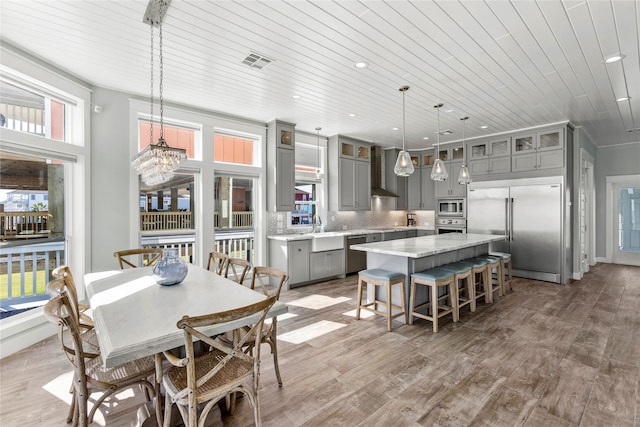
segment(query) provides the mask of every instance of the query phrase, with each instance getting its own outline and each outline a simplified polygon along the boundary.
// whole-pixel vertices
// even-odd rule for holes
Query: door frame
[[[605,262],[609,263],[613,263],[613,247],[614,235],[613,231],[614,227],[614,187],[621,184],[632,186],[640,186],[640,174],[629,175],[606,176],[606,230],[605,234],[606,238],[606,249]]]

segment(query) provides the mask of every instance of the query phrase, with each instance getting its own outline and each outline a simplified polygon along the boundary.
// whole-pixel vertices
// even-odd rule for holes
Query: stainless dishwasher
[[[347,236],[347,246],[345,251],[346,257],[346,274],[354,273],[366,269],[366,252],[362,251],[354,250],[350,249],[351,245],[360,244],[366,243],[366,237],[363,235],[357,235],[353,236]]]

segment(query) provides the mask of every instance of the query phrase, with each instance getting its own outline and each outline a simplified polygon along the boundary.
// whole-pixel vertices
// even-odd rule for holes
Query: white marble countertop
[[[387,227],[363,229],[356,229],[336,231],[329,231],[322,233],[303,233],[289,234],[271,235],[267,236],[268,239],[285,241],[304,240],[312,239],[317,236],[322,237],[323,235],[328,236],[342,235],[345,236],[361,235],[375,233],[412,230],[428,230],[433,231],[434,227],[418,226],[396,226],[392,227]]]
[[[489,243],[493,241],[503,240],[507,237],[503,235],[469,234],[457,233],[447,233],[438,235],[402,239],[353,245],[349,248],[356,250],[413,258],[419,258],[457,250]]]

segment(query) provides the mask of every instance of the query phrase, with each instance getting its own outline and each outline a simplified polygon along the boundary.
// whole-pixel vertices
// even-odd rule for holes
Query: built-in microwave
[[[437,202],[437,207],[436,216],[441,217],[449,217],[466,218],[466,203],[465,199],[438,199]]]

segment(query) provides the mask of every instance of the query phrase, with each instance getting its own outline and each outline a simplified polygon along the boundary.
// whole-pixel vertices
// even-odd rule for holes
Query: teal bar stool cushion
[[[507,260],[511,258],[511,254],[507,253],[497,252],[492,252],[488,254],[490,255],[488,256],[493,256],[503,258],[501,259]]]
[[[392,281],[400,278],[404,278],[404,274],[396,272],[392,272],[387,270],[381,269],[369,269],[358,272],[359,274],[366,278],[369,278],[373,280],[387,280]]]
[[[464,262],[469,263],[475,266],[472,268],[480,268],[489,264],[489,260],[482,258],[468,258],[470,259],[465,259],[460,262]]]
[[[487,261],[492,264],[498,262],[499,262],[503,259],[501,258],[496,256],[486,255],[483,255],[475,259],[483,259]]]
[[[439,268],[452,271],[457,274],[461,274],[469,272],[473,267],[470,265],[466,263],[460,262],[454,262],[447,264],[437,267]]]
[[[435,268],[426,270],[412,274],[412,278],[433,281],[439,281],[448,279],[453,277],[455,273],[453,271],[447,270],[440,268]]]

